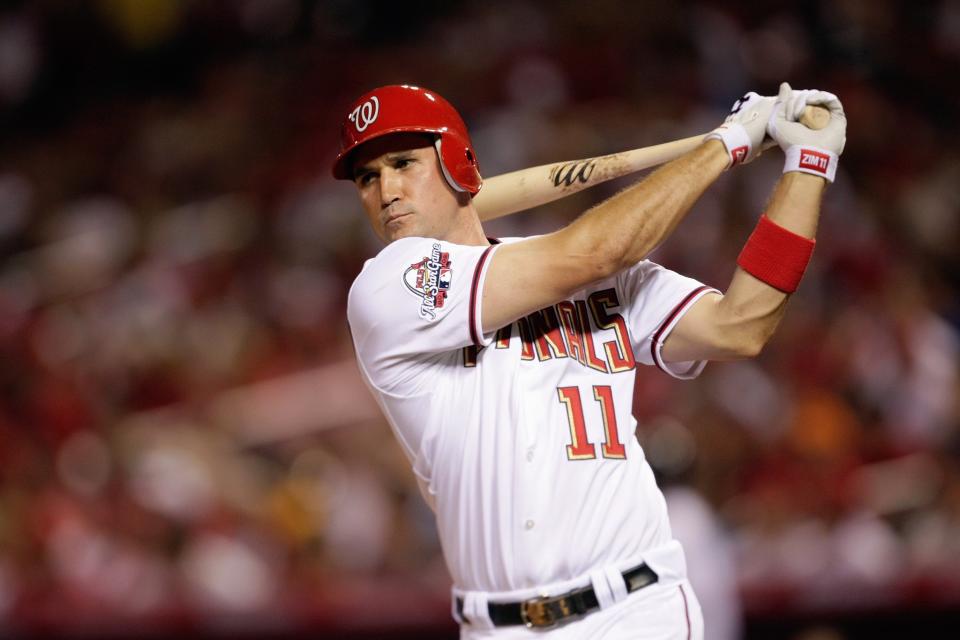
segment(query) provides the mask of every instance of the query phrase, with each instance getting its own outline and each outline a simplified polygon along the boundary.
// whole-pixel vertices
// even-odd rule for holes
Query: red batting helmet
[[[435,144],[446,179],[454,189],[476,195],[482,184],[478,164],[466,126],[458,113],[450,103],[433,91],[412,85],[391,85],[375,89],[361,96],[353,105],[341,128],[341,148],[333,167],[333,176],[338,179],[351,179],[350,155],[360,144],[385,135],[401,132],[419,132],[436,134]]]

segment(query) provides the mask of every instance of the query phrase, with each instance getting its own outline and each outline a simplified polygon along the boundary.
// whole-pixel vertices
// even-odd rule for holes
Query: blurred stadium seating
[[[454,638],[446,574],[430,514],[392,437],[356,373],[344,313],[346,290],[364,261],[378,250],[351,188],[328,177],[342,111],[352,97],[380,83],[411,82],[437,89],[458,106],[471,127],[484,174],[661,142],[709,130],[744,91],[774,92],[779,81],[831,90],[842,97],[851,123],[838,179],[828,192],[814,262],[775,339],[756,362],[712,365],[691,384],[641,370],[634,400],[640,440],[670,493],[678,531],[703,567],[724,549],[730,572],[715,603],[703,577],[709,639],[940,637],[960,621],[960,107],[960,2],[822,1],[748,9],[738,3],[578,2],[370,2],[290,0],[42,0],[3,3],[0,23],[0,636]],[[722,288],[781,167],[777,152],[722,178],[654,259]],[[529,234],[556,227],[623,185],[622,181],[489,226],[491,235]]]

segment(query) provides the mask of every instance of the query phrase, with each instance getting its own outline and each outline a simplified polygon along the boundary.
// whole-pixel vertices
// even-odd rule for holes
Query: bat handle
[[[804,110],[799,119],[800,123],[805,125],[810,129],[818,130],[826,127],[830,120],[830,111],[824,107],[817,105],[807,105]]]

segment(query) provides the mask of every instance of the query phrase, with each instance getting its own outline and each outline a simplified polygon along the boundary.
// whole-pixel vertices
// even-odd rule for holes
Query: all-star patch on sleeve
[[[351,288],[348,300],[348,319],[359,361],[372,382],[385,391],[415,376],[420,362],[434,354],[453,351],[472,344],[483,346],[490,340],[482,335],[481,320],[482,289],[490,258],[496,246],[465,246],[428,238],[405,238],[393,242],[367,263]]]

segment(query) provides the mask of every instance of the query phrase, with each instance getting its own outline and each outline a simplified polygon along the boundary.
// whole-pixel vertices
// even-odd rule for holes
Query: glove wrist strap
[[[788,148],[785,153],[784,173],[796,171],[819,176],[827,179],[830,183],[834,182],[838,161],[837,154],[828,150],[812,146],[802,145],[795,145]]]
[[[745,129],[740,123],[725,123],[712,131],[705,136],[705,139],[717,139],[721,140],[727,149],[730,161],[729,167],[743,162],[748,156],[751,150],[751,140]]]

